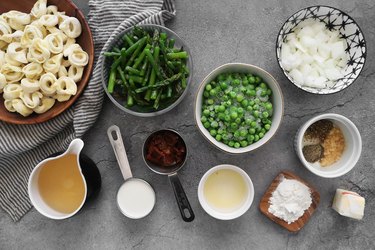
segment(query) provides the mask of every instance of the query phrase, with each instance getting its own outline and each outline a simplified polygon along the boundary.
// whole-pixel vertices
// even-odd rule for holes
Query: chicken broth
[[[77,164],[77,155],[69,154],[61,158],[47,162],[40,171],[38,181],[39,192],[42,198],[47,205],[58,212],[69,214],[77,210],[81,205],[85,197],[85,184],[78,165]]]

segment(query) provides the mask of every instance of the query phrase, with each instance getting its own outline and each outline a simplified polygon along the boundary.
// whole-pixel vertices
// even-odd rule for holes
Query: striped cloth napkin
[[[99,56],[102,51],[106,50],[110,42],[120,31],[139,23],[151,23],[163,25],[165,21],[175,16],[174,0],[133,0],[129,1],[119,0],[89,0],[90,11],[88,17],[88,22],[93,33],[95,48],[95,61],[93,74],[89,83],[82,95],[70,109],[57,117],[45,123],[33,125],[14,125],[0,122],[0,207],[9,214],[14,221],[19,220],[32,206],[28,197],[27,188],[28,178],[34,166],[43,159],[52,154],[66,149],[72,139],[82,136],[95,122],[100,112],[103,100],[103,90],[101,84],[100,60]]]

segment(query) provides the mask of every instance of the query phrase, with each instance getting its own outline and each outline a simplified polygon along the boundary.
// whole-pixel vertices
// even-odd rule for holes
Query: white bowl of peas
[[[195,108],[195,118],[197,126],[204,137],[216,147],[228,153],[237,154],[249,152],[258,148],[270,140],[277,131],[280,125],[283,115],[283,110],[284,106],[282,92],[280,87],[276,80],[266,71],[256,66],[242,63],[229,63],[221,66],[212,71],[201,83],[196,97]]]

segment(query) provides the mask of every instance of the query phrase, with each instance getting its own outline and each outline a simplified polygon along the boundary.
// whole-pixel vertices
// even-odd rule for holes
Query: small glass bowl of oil
[[[214,167],[207,171],[201,179],[198,188],[198,195],[199,201],[203,209],[210,215],[215,218],[222,220],[229,220],[237,218],[245,213],[250,207],[253,201],[254,195],[254,187],[252,181],[245,171],[240,168],[233,165],[223,164]]]

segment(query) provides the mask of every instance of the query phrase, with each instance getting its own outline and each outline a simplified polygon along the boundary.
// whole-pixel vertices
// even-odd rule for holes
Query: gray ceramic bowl
[[[201,134],[212,144],[218,148],[228,153],[239,154],[249,152],[260,147],[270,140],[277,131],[282,121],[284,105],[282,92],[280,87],[276,80],[266,71],[256,66],[242,63],[229,63],[221,66],[212,71],[202,82],[197,93],[195,104],[195,120]],[[240,148],[233,148],[223,143],[216,140],[203,125],[201,121],[201,114],[202,98],[205,86],[219,75],[223,73],[227,73],[229,72],[235,72],[256,74],[262,78],[272,90],[272,102],[274,109],[272,117],[272,124],[270,130],[258,141],[248,146]]]
[[[187,92],[191,82],[193,69],[193,63],[190,51],[186,44],[182,40],[176,33],[169,29],[165,27],[159,25],[149,24],[136,25],[148,30],[153,30],[157,29],[161,32],[165,32],[169,38],[175,39],[175,47],[180,48],[182,46],[189,56],[187,62],[187,66],[190,71],[189,77],[187,79],[187,86],[179,97],[164,105],[161,105],[158,110],[150,109],[146,109],[140,106],[135,105],[129,108],[124,106],[126,99],[125,97],[115,97],[107,91],[107,86],[109,74],[109,70],[112,63],[112,59],[105,57],[103,58],[101,67],[102,75],[102,85],[106,93],[109,98],[117,107],[126,112],[133,115],[143,117],[151,117],[166,113],[171,110],[179,104],[185,96]],[[108,47],[110,52],[114,46],[119,46],[123,42],[122,38],[124,34],[128,33],[134,28],[132,27],[125,30],[118,35],[112,42]]]
[[[326,6],[310,6],[312,7],[305,8],[292,15],[284,24],[278,34],[276,45],[276,51],[278,62],[286,77],[297,87],[305,91],[316,94],[329,94],[338,92],[346,88],[355,81],[364,67],[366,56],[366,44],[364,36],[360,28],[354,20],[349,15],[335,8]],[[302,86],[295,82],[287,70],[284,69],[280,59],[283,42],[288,34],[293,33],[297,25],[301,22],[310,19],[315,20],[319,20],[324,23],[325,23],[327,28],[339,31],[342,38],[346,39],[347,45],[347,52],[349,60],[345,69],[345,76],[342,78],[336,81],[333,87],[320,89]]]

